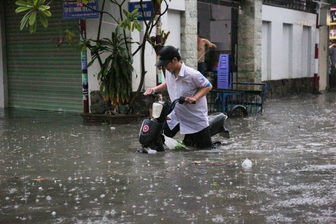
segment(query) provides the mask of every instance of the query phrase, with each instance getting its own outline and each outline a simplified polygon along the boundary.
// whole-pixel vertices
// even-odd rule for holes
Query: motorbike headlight
[[[159,103],[155,102],[154,102],[152,106],[152,114],[153,118],[159,118],[161,114],[163,109],[163,105]]]

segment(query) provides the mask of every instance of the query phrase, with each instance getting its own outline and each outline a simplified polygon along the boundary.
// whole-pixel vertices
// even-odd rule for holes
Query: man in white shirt
[[[165,82],[153,88],[147,89],[144,94],[146,95],[155,92],[160,92],[167,91],[171,100],[172,101],[183,96],[188,103],[182,104],[176,104],[174,111],[169,116],[170,118],[164,126],[164,134],[169,137],[174,137],[178,131],[185,136],[183,141],[188,146],[192,146],[203,149],[208,148],[212,146],[208,117],[208,111],[206,95],[212,88],[211,83],[198,71],[185,65],[182,61],[178,49],[172,46],[166,46],[161,49],[159,59],[155,65],[165,69]]]

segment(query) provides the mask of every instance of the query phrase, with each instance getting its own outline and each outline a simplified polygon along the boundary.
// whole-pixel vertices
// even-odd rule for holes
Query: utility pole
[[[83,107],[83,112],[85,113],[89,113],[89,109],[88,90],[88,82],[87,63],[87,53],[86,49],[81,51],[81,61],[82,79],[82,89]],[[80,41],[84,41],[86,38],[86,20],[84,19],[80,19],[80,33],[81,33],[80,37]]]

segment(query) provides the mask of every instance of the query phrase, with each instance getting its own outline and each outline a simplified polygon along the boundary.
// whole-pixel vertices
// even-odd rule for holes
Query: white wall
[[[185,1],[183,0],[171,0],[167,1],[167,2],[170,10],[185,11]]]
[[[168,12],[161,17],[162,29],[166,32],[170,32],[167,40],[166,45],[172,45],[180,49],[181,37],[181,11],[185,11],[185,2],[180,0],[172,0],[168,2]],[[157,60],[156,54],[152,46],[148,42],[146,46],[145,59],[145,69],[147,72],[145,78],[143,89],[147,89],[156,85],[156,69],[155,64]],[[133,73],[132,81],[133,83],[133,91],[137,90],[138,86],[140,82],[140,76],[141,72],[140,67],[140,54],[135,56],[133,65],[135,70]],[[134,40],[140,41],[144,33],[134,32],[131,35]],[[150,36],[156,36],[155,28]],[[165,9],[165,6],[163,3],[161,9],[162,13]],[[183,52],[181,52],[182,58],[183,56]]]
[[[177,48],[181,49],[181,28],[180,23],[181,25],[181,20],[180,11],[173,10],[169,10],[167,14],[163,16],[161,21],[162,23],[162,29],[166,32],[171,31],[166,42],[166,45],[172,45]],[[156,84],[156,69],[155,64],[157,60],[155,52],[153,48],[149,44],[146,48],[145,69],[147,72],[145,79],[144,85],[144,89],[155,86]],[[139,76],[136,80],[133,76],[133,88],[134,90],[138,87],[138,83]],[[140,67],[135,67],[135,72],[140,74]],[[182,57],[183,60],[183,52],[180,52]],[[155,36],[155,33],[151,35]]]
[[[88,68],[89,93],[94,90],[99,90],[99,83],[97,77],[97,75],[99,71],[99,66],[97,62],[96,62]],[[104,16],[103,18],[103,22],[101,30],[101,38],[110,38],[112,30],[114,30],[117,25],[109,16]],[[87,29],[87,36],[88,40],[89,38],[96,39],[97,37],[97,33],[99,21],[99,19],[87,19],[86,25]],[[116,8],[116,7],[112,5],[107,1],[105,11],[107,11],[113,14],[114,15],[119,15],[119,13]],[[90,52],[88,52],[87,57],[87,59],[89,63],[91,59],[91,55]],[[100,0],[98,3],[99,7],[103,6],[102,5],[102,1]]]
[[[314,56],[315,37],[316,27],[316,14],[308,13],[264,5],[262,7],[263,32],[262,41],[262,81],[308,77],[312,77],[314,73],[314,65],[315,61]]]
[[[185,2],[180,0],[172,0],[168,2],[169,8],[168,12],[162,18],[162,29],[166,31],[171,31],[169,36],[166,44],[173,45],[180,49],[181,37],[181,11],[185,11]],[[155,65],[156,59],[156,55],[154,50],[151,45],[147,43],[146,47],[145,58],[145,69],[147,72],[145,79],[144,85],[144,89],[152,87],[156,84],[156,69]],[[96,74],[99,72],[99,68],[97,63],[88,68],[89,89],[89,93],[94,90],[99,90],[99,85]],[[138,87],[140,80],[140,51],[136,56],[135,54],[133,65],[135,69],[132,79],[134,92]],[[87,38],[95,38],[97,30],[99,19],[91,19],[87,21]],[[103,22],[104,20],[103,29],[102,27],[103,33],[102,37],[109,37],[112,29],[116,28],[116,24],[107,17],[104,17]],[[130,34],[134,41],[141,41],[143,34],[136,31]],[[109,8],[110,12],[113,12],[113,15],[116,15],[116,11],[115,7],[111,6]],[[162,10],[165,10],[164,4],[162,4]],[[155,30],[154,30],[151,36],[155,36]],[[131,50],[135,50],[135,45],[133,45]],[[88,52],[88,60],[91,58],[90,54]],[[99,5],[101,6],[101,1],[99,1]],[[183,52],[181,52],[181,53],[183,57]]]

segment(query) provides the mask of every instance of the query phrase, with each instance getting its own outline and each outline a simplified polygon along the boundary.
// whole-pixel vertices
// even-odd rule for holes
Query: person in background
[[[334,41],[329,47],[330,64],[330,74],[335,75],[336,75],[336,42]]]
[[[217,48],[217,46],[213,43],[208,40],[209,39],[201,38],[198,33],[197,40],[197,47],[198,57],[197,55],[198,61],[198,71],[200,71],[204,76],[205,74],[205,54],[206,54],[208,50],[207,48]]]
[[[206,95],[212,88],[211,83],[198,71],[184,64],[181,59],[178,49],[172,46],[166,46],[161,49],[159,59],[155,65],[165,69],[165,81],[156,87],[147,89],[144,94],[145,95],[151,94],[153,92],[159,92],[168,91],[171,102],[180,97],[185,97],[185,100],[189,103],[180,104],[176,104],[175,108],[169,115],[170,120],[166,121],[164,125],[164,134],[169,137],[174,137],[178,132],[185,135],[183,141],[184,145],[200,148],[200,149],[211,148],[213,144],[212,144],[208,118],[208,111]]]

